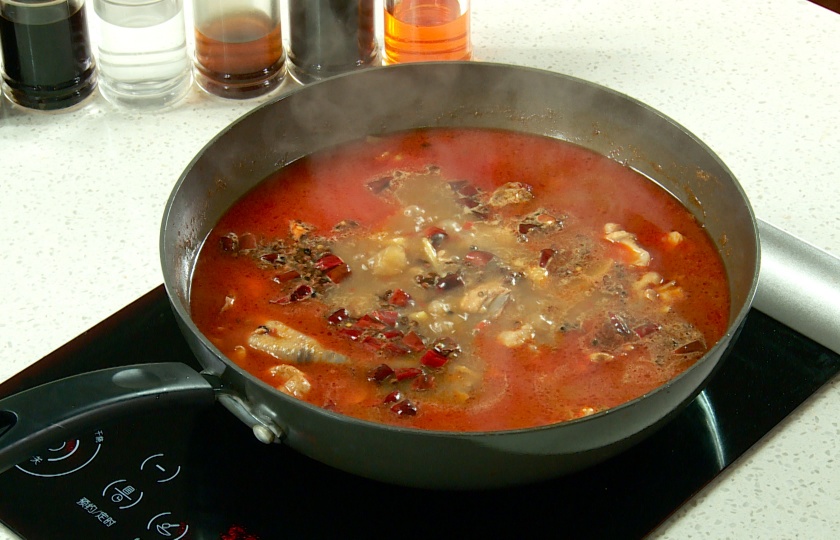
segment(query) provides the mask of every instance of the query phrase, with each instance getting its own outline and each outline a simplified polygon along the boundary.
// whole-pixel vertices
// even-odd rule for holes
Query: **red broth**
[[[276,172],[235,204],[217,224],[202,248],[194,274],[191,293],[192,316],[201,331],[228,357],[272,387],[321,407],[366,420],[426,429],[474,431],[525,428],[570,420],[613,407],[653,390],[688,368],[722,337],[728,324],[729,298],[725,270],[714,244],[691,214],[660,186],[610,159],[564,141],[505,131],[470,129],[425,129],[357,141],[303,158]]]

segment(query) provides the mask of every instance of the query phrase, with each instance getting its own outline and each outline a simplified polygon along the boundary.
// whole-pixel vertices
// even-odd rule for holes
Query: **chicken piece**
[[[615,243],[619,243],[625,246],[633,253],[635,257],[630,263],[632,266],[643,267],[649,266],[651,258],[649,252],[642,248],[638,243],[635,235],[619,228],[619,224],[609,223],[604,226],[605,238],[609,241]]]
[[[336,363],[343,363],[348,360],[345,356],[325,348],[315,339],[293,329],[278,321],[268,321],[252,333],[248,340],[248,345],[255,349],[266,353],[281,360],[296,363],[321,362]]]
[[[532,200],[534,196],[529,185],[521,182],[509,182],[496,189],[490,197],[489,204],[494,207],[499,207],[526,202]]]
[[[409,265],[405,250],[403,246],[398,244],[393,244],[387,246],[376,253],[373,260],[372,271],[373,275],[383,277],[392,277],[401,274]]]
[[[666,235],[665,240],[666,244],[671,247],[675,247],[684,241],[684,236],[680,232],[676,231],[671,231]]]
[[[499,282],[491,282],[489,283],[483,283],[470,289],[466,293],[461,299],[459,306],[462,311],[475,314],[486,313],[493,318],[499,315],[510,296],[511,290],[503,285]]]
[[[443,381],[439,386],[437,392],[439,396],[456,404],[462,404],[472,397],[480,386],[481,380],[481,375],[474,370],[462,365],[456,365],[443,377]]]
[[[644,292],[644,290],[654,286],[658,286],[663,283],[663,279],[661,275],[656,272],[647,272],[638,279],[631,287],[638,292]]]
[[[300,399],[304,398],[311,389],[311,384],[302,371],[292,365],[281,364],[272,367],[269,371],[272,377],[276,377],[281,383],[275,386],[279,391]]]
[[[503,346],[510,348],[515,348],[521,346],[535,338],[535,332],[533,328],[530,324],[523,324],[518,330],[508,330],[499,333],[497,339]]]

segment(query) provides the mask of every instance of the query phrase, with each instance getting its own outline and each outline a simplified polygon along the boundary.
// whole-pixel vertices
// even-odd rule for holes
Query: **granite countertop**
[[[649,104],[692,131],[721,157],[744,186],[758,217],[836,256],[840,256],[840,15],[805,0],[759,0],[684,2],[665,0],[533,0],[526,7],[503,0],[473,0],[474,59],[529,66],[570,74],[611,88]],[[184,167],[214,134],[260,102],[236,102],[207,97],[194,87],[186,100],[173,110],[151,113],[119,111],[98,95],[73,112],[39,113],[20,109],[3,100],[0,108],[0,242],[3,252],[0,274],[4,286],[0,324],[0,380],[7,379],[163,282],[157,249],[159,226],[166,199]],[[840,529],[840,379],[833,380],[660,527],[652,538],[834,538]],[[0,540],[15,538],[0,525]]]

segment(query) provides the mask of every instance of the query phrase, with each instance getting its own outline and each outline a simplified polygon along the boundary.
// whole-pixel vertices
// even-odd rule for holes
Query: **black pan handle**
[[[141,364],[105,369],[74,376],[52,382],[0,399],[0,474],[23,461],[52,443],[75,435],[83,429],[96,427],[102,423],[126,412],[154,408],[162,408],[187,403],[198,405],[211,405],[215,400],[216,388],[198,372],[185,364],[172,363]]]

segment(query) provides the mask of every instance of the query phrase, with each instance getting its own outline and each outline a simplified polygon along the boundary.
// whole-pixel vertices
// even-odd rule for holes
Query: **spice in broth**
[[[362,140],[313,154],[282,168],[237,202],[217,224],[202,248],[194,274],[191,296],[192,315],[200,330],[230,359],[278,390],[326,409],[370,421],[435,430],[480,431],[525,428],[567,421],[614,407],[651,391],[686,370],[723,336],[729,321],[729,297],[725,269],[713,242],[687,209],[655,183],[624,166],[581,147],[551,138],[496,129],[421,129]]]

